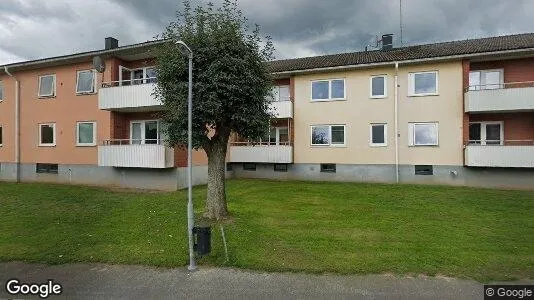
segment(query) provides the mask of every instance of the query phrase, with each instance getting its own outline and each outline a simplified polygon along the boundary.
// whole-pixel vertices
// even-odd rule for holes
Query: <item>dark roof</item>
[[[345,53],[301,58],[281,60],[276,60],[269,63],[270,71],[274,73],[323,68],[347,66],[410,60],[419,59],[428,59],[452,56],[458,56],[482,53],[534,48],[534,33],[512,35],[454,41],[394,48],[391,50],[379,50]]]

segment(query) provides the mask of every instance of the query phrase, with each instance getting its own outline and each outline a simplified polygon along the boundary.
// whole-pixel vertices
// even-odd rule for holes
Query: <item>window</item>
[[[433,175],[433,166],[431,165],[415,165],[414,167],[414,171],[415,175]]]
[[[336,164],[321,164],[320,167],[320,172],[336,173]]]
[[[378,147],[383,146],[387,146],[387,124],[371,124],[370,129],[370,145],[373,146]]]
[[[76,93],[79,94],[86,94],[95,93],[96,78],[94,70],[85,70],[81,71],[77,71],[77,80]]]
[[[233,169],[233,167],[231,163],[226,163],[226,171],[232,171]]]
[[[268,137],[269,145],[289,145],[289,134],[288,127],[273,127],[269,128],[269,135]]]
[[[2,101],[4,97],[4,88],[3,83],[4,82],[0,81],[0,101]]]
[[[243,165],[243,169],[249,171],[256,171],[256,164],[254,163],[244,163]]]
[[[311,127],[311,146],[345,146],[345,125],[315,125]]]
[[[78,122],[77,125],[76,138],[77,136],[76,145],[79,146],[95,146],[96,144],[96,123],[94,122]]]
[[[409,123],[409,146],[438,146],[438,123],[434,123],[428,122],[430,123]]]
[[[414,96],[437,95],[438,93],[438,71],[430,71],[428,72],[409,73],[409,96]]]
[[[49,123],[47,124],[39,124],[39,146],[55,146],[56,144],[55,127],[55,123]]]
[[[36,173],[47,173],[58,174],[58,164],[41,163],[37,163],[36,166]]]
[[[372,76],[370,79],[370,98],[383,98],[387,97],[387,75],[379,75],[377,76]]]
[[[277,86],[273,87],[272,92],[272,96],[270,97],[270,101],[278,102],[283,101],[290,101],[290,91],[289,86],[283,85],[285,86]]]
[[[496,70],[487,70],[471,71],[469,74],[469,90],[475,90],[496,89],[503,88],[503,69],[498,69]]]
[[[3,129],[0,125],[0,146],[4,145],[3,144]]]
[[[488,145],[504,145],[504,124],[501,120],[496,122],[473,122],[469,124],[469,144]]]
[[[274,171],[277,172],[287,172],[287,164],[274,164]]]
[[[55,79],[56,79],[55,75],[41,75],[43,76],[39,76],[39,87],[38,96],[41,97],[54,97],[56,92]]]
[[[119,66],[119,85],[129,85],[133,84],[135,85],[147,83],[152,83],[156,82],[157,78],[157,71],[155,67],[147,67],[135,69],[130,69],[123,66]]]
[[[311,84],[312,101],[322,101],[341,100],[345,99],[345,79],[333,79],[331,80],[324,80],[312,81]]]
[[[164,139],[162,129],[161,122],[157,120],[137,120],[131,122],[130,131],[130,144],[160,144]]]

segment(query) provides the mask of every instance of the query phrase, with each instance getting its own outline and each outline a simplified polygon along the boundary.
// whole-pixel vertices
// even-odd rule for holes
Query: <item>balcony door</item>
[[[160,144],[161,135],[160,132],[160,122],[156,120],[148,120],[146,121],[132,121],[130,131],[130,143],[139,145],[142,144]]]
[[[277,127],[273,128],[270,128],[269,137],[269,145],[288,145],[289,143],[289,138],[288,127]]]
[[[485,70],[471,71],[469,74],[469,90],[483,90],[496,89],[503,88],[503,69],[495,69],[493,70]]]
[[[473,122],[469,124],[469,144],[488,145],[504,145],[504,129],[503,122]]]
[[[136,85],[148,83],[152,83],[156,81],[156,71],[155,67],[148,67],[133,69],[127,68],[123,66],[119,66],[119,85]]]

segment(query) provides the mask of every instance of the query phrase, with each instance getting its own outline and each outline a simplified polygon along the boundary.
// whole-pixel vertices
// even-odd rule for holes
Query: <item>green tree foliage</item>
[[[261,38],[259,26],[249,27],[248,22],[239,9],[236,1],[226,0],[217,8],[211,3],[193,8],[189,1],[184,2],[184,10],[177,13],[177,20],[168,25],[161,37],[167,41],[159,47],[157,55],[158,84],[156,90],[156,95],[163,103],[165,107],[162,117],[166,124],[168,143],[173,146],[187,146],[188,60],[175,43],[180,40],[186,43],[193,51],[193,148],[205,150],[208,157],[208,194],[205,212],[206,217],[219,219],[227,215],[225,188],[225,160],[228,141],[231,133],[236,133],[247,139],[256,139],[265,135],[269,125],[268,100],[272,86],[272,80],[267,68],[267,61],[272,59],[274,50],[270,37]]]

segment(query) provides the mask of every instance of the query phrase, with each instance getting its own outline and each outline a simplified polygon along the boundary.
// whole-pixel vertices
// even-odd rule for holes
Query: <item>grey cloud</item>
[[[1,0],[0,5],[0,19],[9,20],[0,24],[0,64],[6,62],[1,53],[10,53],[14,56],[33,58],[101,48],[105,36],[112,35],[118,37],[122,44],[146,41],[163,31],[164,26],[174,19],[176,11],[182,8],[181,1],[171,0],[150,1],[142,0],[104,0],[82,1],[54,0],[36,2]],[[240,0],[239,5],[251,22],[261,25],[263,33],[271,35],[277,48],[277,58],[301,56],[363,50],[366,45],[374,43],[375,35],[394,32],[396,45],[399,45],[399,0],[340,0],[320,1],[298,0]],[[526,0],[507,1],[495,0],[403,0],[403,33],[404,44],[414,44],[534,31],[534,25],[528,12],[534,11],[534,1]],[[196,0],[193,4],[208,2],[204,0]],[[51,35],[57,39],[50,40],[46,35]],[[54,29],[61,30],[62,34],[55,33]]]

